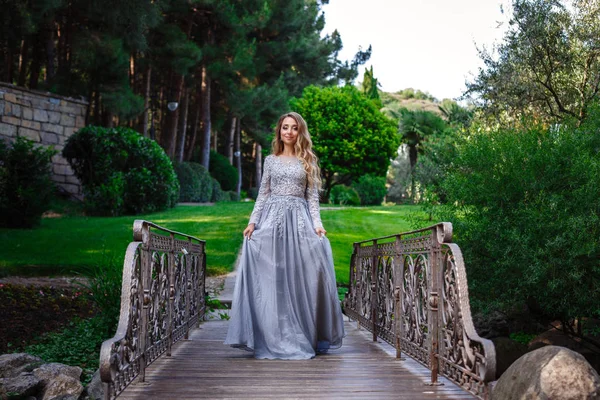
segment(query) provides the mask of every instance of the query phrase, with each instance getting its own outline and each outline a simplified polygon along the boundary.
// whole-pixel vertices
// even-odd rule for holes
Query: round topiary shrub
[[[222,190],[226,191],[235,190],[238,182],[238,171],[234,166],[230,164],[228,158],[216,152],[212,151],[210,152],[209,167],[209,172],[219,183]]]
[[[139,214],[163,210],[174,206],[179,198],[179,183],[170,160],[163,150],[155,141],[144,137],[134,130],[125,127],[109,128],[88,126],[81,129],[69,138],[62,153],[83,185],[85,210],[89,213],[99,215]]]
[[[30,228],[39,225],[43,212],[47,210],[55,189],[50,177],[51,169],[51,158],[57,152],[50,148],[35,146],[34,142],[22,137],[18,137],[10,146],[0,139],[0,227],[17,228]]]
[[[199,196],[193,201],[202,202],[210,202],[212,197],[213,191],[213,179],[209,172],[200,164],[195,162],[189,162],[187,163],[197,176],[199,184]]]
[[[353,206],[361,204],[361,200],[356,190],[348,186],[344,185],[336,185],[331,189],[330,196],[330,203],[334,204],[345,205],[351,205]]]
[[[226,201],[226,196],[219,183],[216,179],[212,178],[212,187],[213,193],[212,191],[211,201],[214,202]]]
[[[386,178],[367,174],[360,177],[359,180],[352,185],[358,194],[362,205],[381,205],[382,202],[387,192],[386,183]]]

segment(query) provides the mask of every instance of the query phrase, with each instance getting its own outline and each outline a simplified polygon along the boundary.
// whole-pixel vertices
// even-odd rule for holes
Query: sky
[[[339,55],[340,60],[352,60],[361,45],[363,49],[373,46],[370,60],[359,70],[360,74],[355,83],[361,82],[364,69],[373,66],[374,75],[381,85],[380,89],[387,92],[394,92],[407,88],[428,92],[439,100],[458,97],[465,91],[465,81],[471,79],[483,65],[477,54],[477,47],[490,46],[501,39],[506,29],[508,16],[501,13],[501,4],[507,9],[507,0],[330,0],[329,4],[322,7],[326,22],[323,34],[331,34],[336,28],[340,34],[344,46]]]

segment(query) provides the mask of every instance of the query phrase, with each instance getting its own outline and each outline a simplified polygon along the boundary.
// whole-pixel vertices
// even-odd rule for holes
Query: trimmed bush
[[[212,197],[213,189],[213,179],[209,173],[201,164],[194,162],[189,162],[188,164],[195,173],[198,178],[200,191],[199,196],[195,201],[200,202],[210,202]]]
[[[212,151],[210,153],[209,172],[218,181],[222,190],[226,191],[235,190],[238,182],[238,171],[234,166],[230,164],[228,158],[216,152]]]
[[[351,187],[344,185],[336,185],[331,189],[330,196],[330,203],[334,204],[345,205],[351,205],[353,206],[361,204],[361,200],[359,195],[356,190]]]
[[[175,168],[180,184],[180,194],[179,201],[184,202],[209,202],[211,199],[213,188],[212,178],[205,168],[198,163],[186,162],[175,164]]]
[[[386,184],[386,177],[379,177],[372,175],[364,175],[359,178],[358,182],[354,183],[352,186],[359,195],[362,205],[381,205],[387,191]]]
[[[225,201],[226,199],[226,195],[224,191],[222,189],[219,183],[216,179],[212,178],[212,192],[211,201],[214,202]]]
[[[453,222],[457,242],[462,248],[467,268],[471,305],[477,310],[497,309],[507,313],[527,307],[541,317],[565,321],[587,317],[600,318],[600,244],[600,156],[600,110],[590,110],[589,118],[579,127],[565,123],[559,127],[537,127],[532,123],[521,129],[473,130],[470,137],[459,144],[452,166],[442,184],[446,199],[446,204],[436,211],[439,219]]]
[[[35,146],[34,142],[22,137],[17,137],[12,145],[8,145],[0,139],[0,226],[12,228],[30,228],[39,225],[43,212],[47,210],[54,193],[55,187],[50,177],[51,169],[51,158],[57,152],[53,149],[39,146]]]
[[[179,198],[179,183],[170,160],[161,147],[154,141],[144,137],[135,131],[126,127],[109,128],[86,126],[68,139],[62,154],[67,159],[83,186],[84,192],[84,206],[88,213],[98,215],[114,215],[147,213],[166,209],[174,206]]]

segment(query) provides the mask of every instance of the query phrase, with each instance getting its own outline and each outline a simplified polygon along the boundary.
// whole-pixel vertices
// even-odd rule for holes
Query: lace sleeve
[[[323,228],[322,222],[320,217],[319,194],[318,189],[314,186],[310,187],[307,187],[305,197],[308,203],[309,211],[313,221],[314,228]]]
[[[249,224],[256,224],[260,218],[265,203],[269,196],[271,192],[270,183],[271,173],[270,175],[271,156],[267,156],[265,160],[263,167],[263,174],[259,190],[252,214],[249,221]]]

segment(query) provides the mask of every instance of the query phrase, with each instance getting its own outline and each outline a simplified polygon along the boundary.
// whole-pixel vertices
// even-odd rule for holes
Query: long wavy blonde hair
[[[318,163],[318,159],[312,148],[312,141],[305,121],[301,115],[295,112],[289,112],[284,114],[279,119],[275,131],[275,136],[272,142],[272,154],[277,156],[283,153],[284,148],[284,144],[281,138],[281,129],[285,118],[290,117],[294,119],[298,125],[299,134],[295,146],[295,154],[303,164],[304,169],[306,173],[309,188],[315,186],[319,191],[321,187],[321,173]]]

